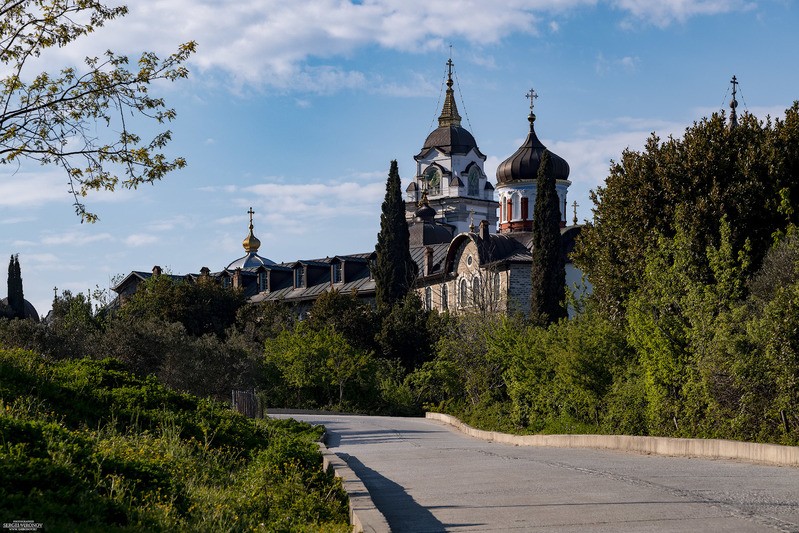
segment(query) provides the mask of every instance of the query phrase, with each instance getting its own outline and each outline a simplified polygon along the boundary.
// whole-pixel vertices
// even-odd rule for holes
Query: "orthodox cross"
[[[252,231],[253,227],[253,216],[254,212],[251,206],[248,211],[249,216],[250,220],[250,228]]]
[[[58,300],[58,290],[57,286],[54,286],[53,290],[54,292],[54,299]]]
[[[733,88],[732,95],[734,101],[736,97],[737,86],[739,82],[737,81],[737,77],[734,75],[731,80],[731,85],[732,83]]]
[[[470,209],[470,224],[469,228],[471,233],[474,233],[475,229],[474,220],[474,209]]]
[[[737,113],[736,109],[738,105],[737,98],[736,100],[738,82],[736,76],[734,75],[731,80],[731,83],[733,87],[732,92],[732,99],[730,103],[730,128],[733,128],[737,126]]]
[[[578,225],[577,208],[579,205],[575,200],[572,205],[573,209],[573,225]]]
[[[529,92],[524,96],[529,99],[530,99],[530,111],[531,115],[533,113],[534,105],[534,99],[538,98],[539,95],[537,94],[535,90],[531,88]]]

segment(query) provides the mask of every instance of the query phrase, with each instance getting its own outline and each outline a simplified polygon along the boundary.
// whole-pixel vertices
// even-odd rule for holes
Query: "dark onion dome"
[[[428,222],[432,222],[436,214],[435,209],[430,206],[426,191],[424,191],[421,200],[418,205],[418,208],[415,212],[415,217],[421,221]]]
[[[542,154],[546,148],[537,137],[534,128],[535,115],[531,113],[528,118],[530,125],[530,132],[522,146],[511,156],[499,165],[496,172],[497,183],[502,184],[520,180],[536,180]],[[570,172],[569,165],[564,159],[550,151],[550,159],[556,180],[567,180]]]
[[[38,323],[40,320],[39,314],[33,305],[26,299],[24,301],[23,299],[24,318],[33,320],[33,321]],[[0,300],[0,304],[10,308],[8,305],[8,299],[7,297]]]

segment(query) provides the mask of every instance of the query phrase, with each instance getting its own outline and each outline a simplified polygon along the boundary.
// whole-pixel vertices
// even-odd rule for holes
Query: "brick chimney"
[[[480,222],[479,229],[479,236],[481,240],[487,241],[489,238],[489,226],[487,220],[483,220]]]
[[[424,271],[425,275],[430,275],[433,271],[433,248],[429,246],[425,247],[424,264]]]
[[[162,268],[159,266],[157,265],[152,268],[152,272],[153,276],[158,276],[162,274]]]
[[[236,289],[242,288],[243,284],[242,279],[242,272],[240,267],[238,267],[233,271],[232,284],[233,288]]]

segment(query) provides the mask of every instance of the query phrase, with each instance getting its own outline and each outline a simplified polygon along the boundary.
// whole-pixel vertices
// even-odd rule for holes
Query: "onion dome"
[[[531,111],[528,117],[530,125],[530,131],[524,143],[515,153],[498,166],[496,173],[498,185],[519,180],[536,180],[543,152],[546,148],[537,137],[534,129],[535,115],[532,111],[532,100],[536,95],[532,90],[530,94],[531,102]],[[569,164],[561,157],[550,151],[550,159],[556,180],[567,180],[570,172]]]
[[[480,153],[473,135],[467,130],[461,126],[461,117],[458,112],[453,88],[452,69],[453,63],[451,59],[447,62],[448,70],[447,88],[441,114],[438,119],[439,127],[429,134],[425,141],[421,151],[416,157],[417,160],[425,155],[429,149],[436,148],[446,155],[455,154],[466,154],[473,149]]]
[[[415,213],[415,217],[420,220],[426,222],[432,222],[436,214],[435,209],[430,206],[429,203],[426,190],[422,193],[422,198],[418,204],[418,208]]]
[[[236,268],[255,268],[261,266],[267,266],[276,264],[272,261],[262,257],[257,254],[261,244],[260,240],[255,236],[253,230],[254,228],[252,218],[254,212],[251,207],[248,212],[250,216],[249,233],[247,237],[242,241],[242,245],[247,254],[229,264],[227,269],[232,270]]]

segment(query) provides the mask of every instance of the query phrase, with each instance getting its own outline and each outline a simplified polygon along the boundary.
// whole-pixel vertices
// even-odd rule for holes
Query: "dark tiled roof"
[[[508,183],[517,180],[536,180],[543,152],[547,149],[538,138],[531,121],[530,131],[525,141],[517,151],[497,167],[496,175],[498,184]],[[567,180],[570,172],[568,163],[560,156],[550,152],[550,159],[555,179],[560,180]]]
[[[432,149],[437,149],[446,155],[459,154],[466,154],[473,149],[484,160],[487,158],[480,152],[475,140],[471,133],[461,126],[449,125],[451,126],[442,126],[430,133],[425,141],[422,149],[415,159],[419,160],[425,156]]]

